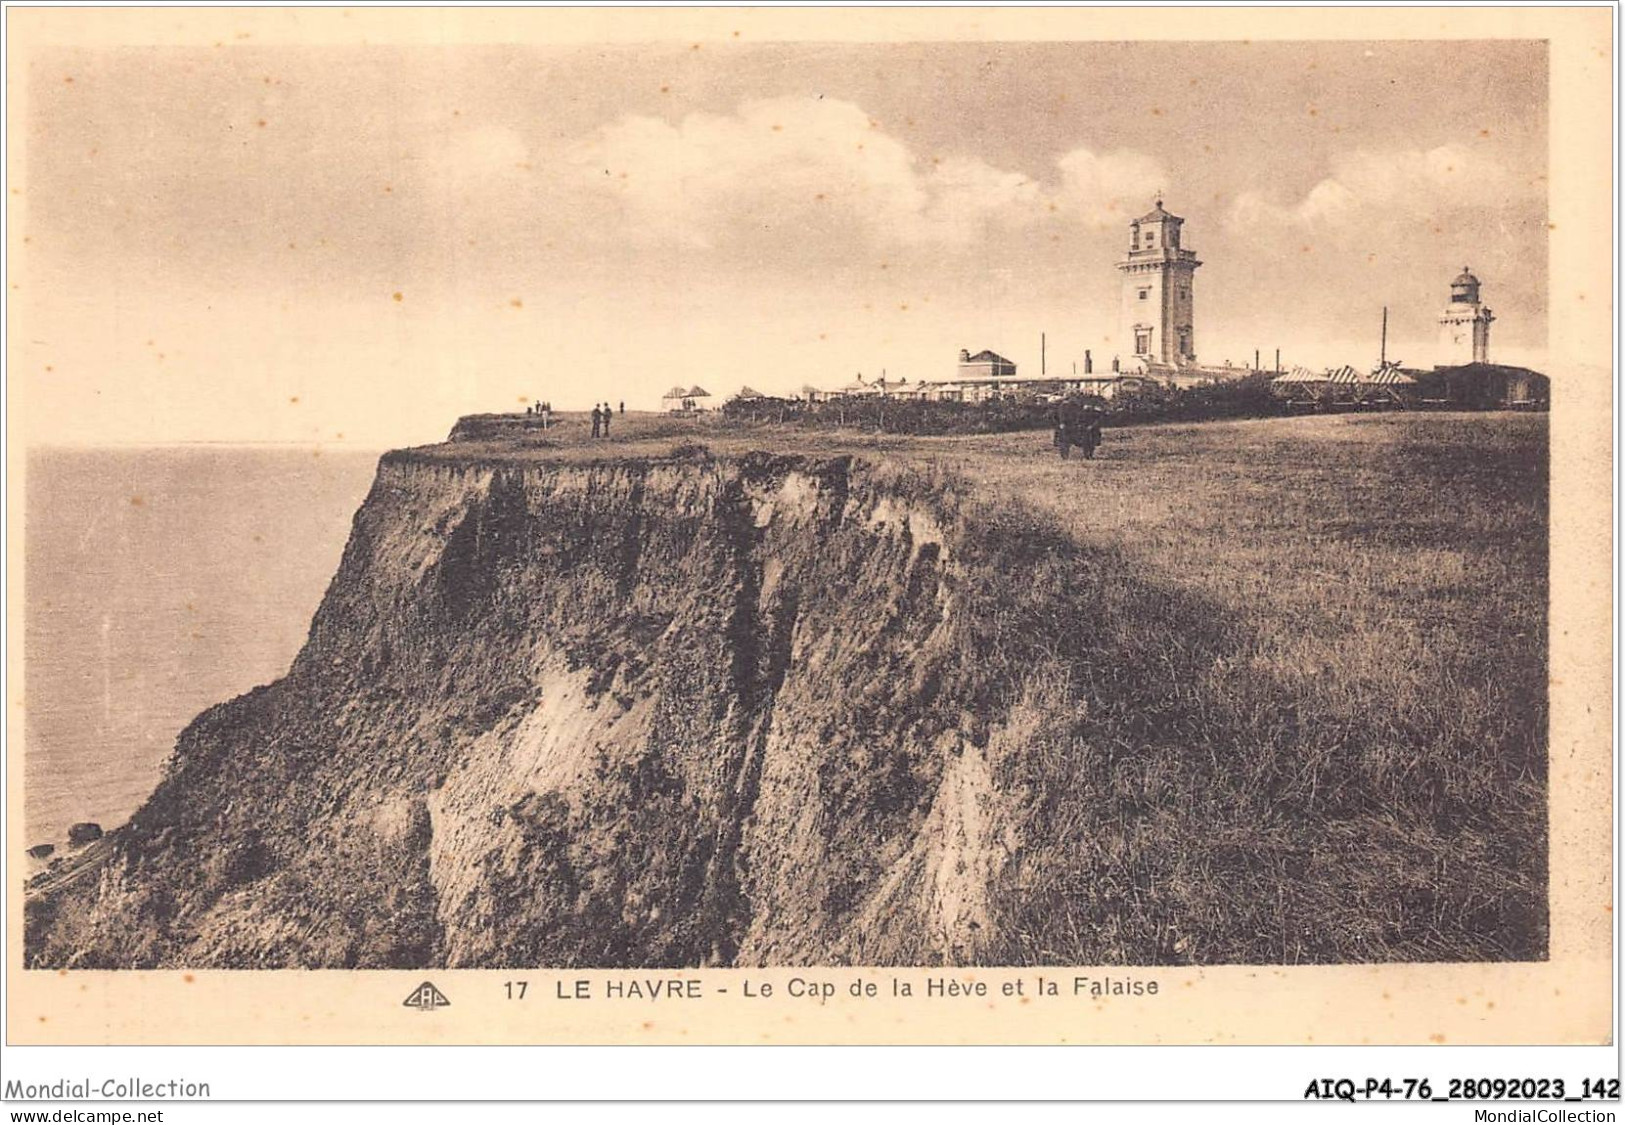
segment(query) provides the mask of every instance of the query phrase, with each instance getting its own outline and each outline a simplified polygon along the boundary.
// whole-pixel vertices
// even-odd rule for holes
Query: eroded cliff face
[[[1234,570],[1200,556],[1220,546],[1201,518],[1179,519],[1156,553],[1090,531],[1088,497],[1063,495],[1041,515],[1005,465],[965,481],[928,467],[828,457],[715,457],[666,435],[595,463],[588,450],[474,434],[469,441],[386,456],[304,648],[284,679],[203,713],[181,736],[163,783],[130,823],[44,872],[29,888],[24,957],[34,967],[575,966],[1272,963],[1540,958],[1546,954],[1544,618],[1521,607],[1474,633],[1458,631],[1456,594],[1349,583],[1347,612],[1314,617],[1318,586],[1286,587],[1311,616],[1301,624],[1239,603],[1280,590],[1282,560],[1268,526],[1397,556],[1356,505],[1236,532],[1257,541]],[[1472,510],[1496,510],[1520,462],[1489,452],[1484,473],[1440,470],[1436,443],[1404,455],[1402,472]],[[1431,643],[1395,657],[1348,624],[1398,595],[1441,615]],[[1497,572],[1544,578],[1544,526],[1529,548],[1461,544]],[[1420,560],[1436,558],[1426,504],[1390,525]],[[1471,635],[1508,655],[1481,691],[1476,686]],[[1116,497],[1096,485],[1091,503],[1166,504],[1145,486]],[[1324,634],[1293,660],[1300,630]]]
[[[30,903],[28,961],[39,966],[566,966],[969,962],[1001,959],[1013,938],[995,889],[1018,882],[1024,832],[1044,831],[1046,803],[1032,793],[1032,766],[1080,717],[1063,688],[1077,659],[1078,624],[1045,608],[1053,589],[1012,601],[993,578],[1026,566],[1040,587],[1060,572],[1040,564],[1058,548],[1029,527],[990,528],[953,481],[844,460],[688,457],[575,465],[448,462],[406,453],[386,456],[304,648],[286,678],[202,714],[182,735],[164,782],[110,845],[105,864]]]

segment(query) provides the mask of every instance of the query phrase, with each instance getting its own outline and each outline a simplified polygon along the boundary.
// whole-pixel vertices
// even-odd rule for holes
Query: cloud
[[[847,226],[891,232],[916,221],[930,202],[907,148],[882,132],[855,104],[826,99],[780,98],[746,102],[732,115],[691,113],[675,125],[647,116],[625,116],[573,148],[570,158],[583,182],[620,198],[631,233],[705,247],[765,234],[789,234]]]
[[[1082,148],[1067,153],[1056,161],[1062,176],[1056,202],[1069,213],[1092,226],[1123,224],[1144,208],[1149,194],[1161,188],[1167,181],[1163,168],[1153,157],[1130,150],[1116,150],[1099,155]]]
[[[1045,200],[1041,186],[1021,173],[1000,170],[976,158],[948,158],[933,167],[921,186],[928,201],[918,222],[907,228],[916,240],[932,240],[950,244],[969,244],[993,226],[1021,226],[1041,219]]]
[[[568,158],[579,184],[618,199],[628,234],[704,249],[788,239],[804,244],[819,238],[831,254],[862,245],[968,247],[996,232],[1053,220],[1118,221],[1162,179],[1162,169],[1151,157],[1125,150],[1101,155],[1079,148],[1058,159],[1055,179],[1046,183],[964,154],[923,159],[853,103],[826,98],[786,97],[747,101],[731,114],[693,113],[674,123],[647,116],[625,116],[571,147]]]
[[[1449,144],[1426,150],[1350,150],[1333,159],[1331,175],[1316,183],[1300,201],[1286,204],[1263,192],[1251,191],[1238,194],[1226,221],[1235,230],[1267,225],[1318,227],[1365,225],[1375,211],[1415,219],[1462,207],[1491,207],[1533,192],[1537,181],[1522,180],[1496,161],[1461,144]]]

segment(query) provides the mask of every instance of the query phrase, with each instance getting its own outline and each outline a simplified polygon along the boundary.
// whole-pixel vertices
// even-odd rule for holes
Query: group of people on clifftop
[[[592,437],[596,439],[602,437],[606,439],[609,435],[611,421],[616,412],[612,408],[608,402],[601,404],[594,404],[591,414],[592,430]],[[624,416],[625,410],[625,405],[623,400],[619,405],[619,413]]]
[[[607,403],[595,403],[590,413],[591,421],[591,436],[595,439],[608,437],[612,418],[618,413],[624,417],[626,404],[622,401],[618,405],[618,410]],[[553,410],[550,402],[539,400],[526,407],[526,416],[539,418],[543,430],[550,429],[554,421]]]
[[[1072,446],[1082,449],[1085,459],[1092,459],[1102,440],[1103,413],[1098,408],[1087,408],[1075,412],[1057,411],[1053,433],[1053,443],[1061,460],[1069,459]]]

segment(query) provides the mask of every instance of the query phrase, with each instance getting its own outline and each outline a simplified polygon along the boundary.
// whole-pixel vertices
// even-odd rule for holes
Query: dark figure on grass
[[[609,404],[605,402],[602,408],[602,433],[605,438],[609,436],[610,425],[613,414]]]
[[[601,436],[603,425],[603,416],[598,404],[595,403],[591,412],[591,435],[595,440]]]
[[[1068,460],[1070,455],[1071,437],[1064,419],[1056,423],[1053,433],[1053,442],[1057,452],[1062,460]]]
[[[1102,441],[1102,419],[1100,413],[1096,411],[1091,413],[1085,420],[1083,431],[1082,442],[1085,457],[1092,460]]]

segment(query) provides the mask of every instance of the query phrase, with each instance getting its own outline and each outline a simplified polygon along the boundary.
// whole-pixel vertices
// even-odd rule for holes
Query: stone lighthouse
[[[1116,265],[1123,277],[1121,324],[1122,338],[1136,357],[1152,365],[1179,366],[1195,364],[1192,286],[1194,272],[1201,264],[1194,251],[1181,247],[1182,218],[1165,211],[1160,198],[1152,211],[1130,223],[1130,245],[1127,256]]]
[[[1441,327],[1439,353],[1435,366],[1445,367],[1488,362],[1488,343],[1490,326],[1494,319],[1491,310],[1480,303],[1480,281],[1464,266],[1462,272],[1451,283],[1450,303],[1439,318]]]

